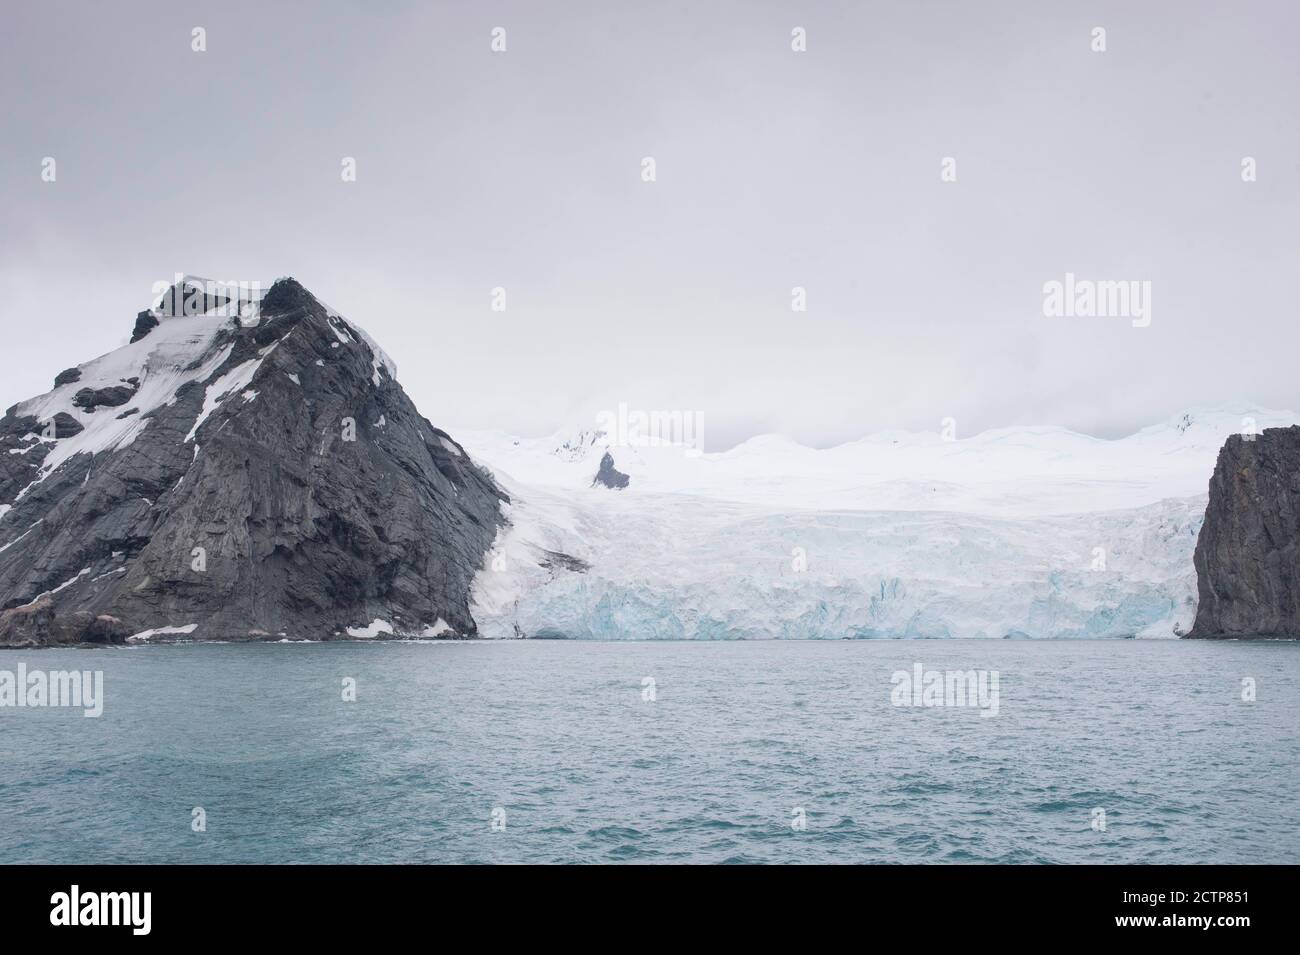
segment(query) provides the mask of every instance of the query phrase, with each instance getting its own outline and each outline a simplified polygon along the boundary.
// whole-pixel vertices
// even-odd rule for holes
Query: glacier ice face
[[[1055,637],[1174,636],[1188,628],[1195,614],[1195,575],[1191,559],[1205,507],[1203,498],[1173,500],[1126,511],[1016,519],[936,512],[780,512],[678,495],[586,500],[510,487],[513,503],[490,562],[476,580],[474,613],[482,634],[495,638],[518,635],[604,639]],[[585,565],[576,568],[553,558],[562,553]]]

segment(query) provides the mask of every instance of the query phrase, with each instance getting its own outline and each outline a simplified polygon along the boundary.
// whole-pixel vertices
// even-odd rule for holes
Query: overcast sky
[[[0,44],[0,322],[3,406],[48,390],[55,372],[123,344],[154,283],[181,271],[227,280],[293,276],[372,334],[396,360],[400,381],[434,425],[538,434],[589,422],[612,406],[699,412],[710,450],[771,430],[822,446],[884,428],[934,429],[953,416],[960,437],[990,427],[1048,422],[1107,437],[1127,433],[1190,406],[1242,399],[1300,411],[1296,280],[1300,256],[1300,6],[1277,2],[1010,2],[416,3],[392,2],[33,3],[8,5]],[[1086,279],[1150,281],[1152,319],[1044,316],[1043,285],[1069,272]],[[807,312],[791,311],[792,287],[807,288]],[[341,181],[342,157],[356,158],[357,181]],[[943,157],[956,158],[956,182],[941,181]],[[507,51],[492,53],[491,30],[505,28]],[[506,288],[506,312],[490,310],[495,286]],[[657,181],[642,181],[642,157],[655,158]],[[807,52],[791,50],[793,28],[806,29]],[[1257,160],[1257,182],[1242,182],[1245,156]],[[191,50],[193,27],[206,29],[206,52]],[[56,158],[56,182],[41,181],[45,156]],[[1106,52],[1092,52],[1095,26],[1106,28]]]

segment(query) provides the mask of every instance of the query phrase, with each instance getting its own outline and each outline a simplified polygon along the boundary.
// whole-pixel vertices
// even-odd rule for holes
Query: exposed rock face
[[[391,362],[360,330],[331,312],[295,281],[286,278],[267,290],[256,325],[226,316],[153,314],[154,323],[137,342],[80,367],[81,375],[42,397],[18,404],[0,422],[0,646],[118,641],[150,630],[156,639],[326,639],[349,636],[474,635],[468,592],[501,521],[502,493],[455,441],[421,417],[394,378]],[[87,389],[97,397],[92,407],[125,403],[99,400],[121,386],[136,413],[95,413],[77,398]]]
[[[72,399],[73,404],[88,411],[93,411],[97,408],[105,406],[114,407],[126,404],[135,394],[135,389],[127,385],[117,385],[101,388],[84,388],[77,392]]]
[[[57,375],[54,382],[56,388],[79,380],[81,376],[80,368],[73,368],[67,369]]]
[[[149,310],[145,310],[138,313],[130,341],[132,345],[147,336],[151,330],[160,324],[160,320]],[[56,385],[63,383],[56,380]]]
[[[58,438],[72,437],[84,430],[82,424],[75,418],[66,412],[58,412],[45,421],[41,421],[34,417],[23,419],[27,428],[26,433],[32,435],[49,433],[51,423],[54,427],[53,437]]]
[[[622,490],[630,485],[630,476],[617,470],[612,455],[606,450],[601,460],[598,471],[593,481],[593,486],[602,486],[608,488]]]
[[[1206,518],[1196,544],[1194,559],[1198,577],[1199,605],[1191,637],[1300,637],[1300,425],[1287,428],[1268,429],[1255,436],[1232,435],[1221,449],[1210,485]]]
[[[56,614],[50,597],[44,596],[32,603],[0,612],[0,645],[19,648],[72,643],[95,643],[112,644],[123,643],[131,633],[123,622],[109,615],[94,615],[85,611]]]
[[[201,315],[215,308],[230,304],[231,297],[216,291],[209,291],[200,280],[183,279],[175,284],[164,293],[154,310],[159,317],[192,317]]]

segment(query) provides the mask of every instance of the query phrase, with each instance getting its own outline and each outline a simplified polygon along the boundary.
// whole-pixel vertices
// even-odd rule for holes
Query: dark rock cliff
[[[1255,436],[1231,435],[1220,451],[1210,486],[1206,517],[1196,544],[1194,559],[1198,577],[1199,602],[1196,619],[1189,636],[1207,638],[1266,637],[1300,638],[1300,425],[1287,428],[1267,429]]]
[[[421,417],[391,373],[391,366],[364,333],[332,313],[294,280],[278,281],[262,299],[260,318],[148,314],[132,345],[62,374],[54,392],[11,408],[0,422],[0,647],[114,641],[156,630],[142,639],[326,639],[356,635],[470,636],[477,632],[469,609],[471,583],[497,533],[503,494],[455,441]]]

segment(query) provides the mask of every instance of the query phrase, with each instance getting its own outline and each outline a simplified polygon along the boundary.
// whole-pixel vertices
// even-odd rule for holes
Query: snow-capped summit
[[[501,500],[497,487],[450,436],[426,423],[395,380],[395,366],[362,331],[291,279],[278,280],[254,299],[237,300],[187,278],[173,286],[170,302],[156,301],[131,344],[59,374],[52,391],[14,406],[0,421],[0,644],[114,640],[134,635],[229,639],[397,634],[473,634],[468,588],[496,531]]]

